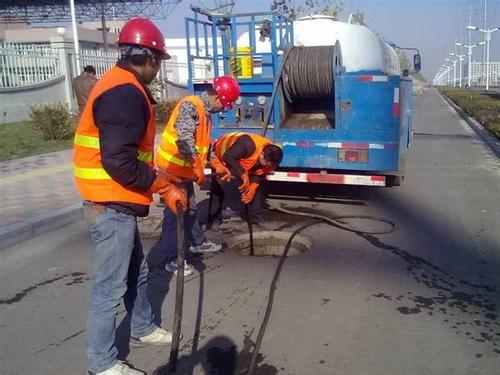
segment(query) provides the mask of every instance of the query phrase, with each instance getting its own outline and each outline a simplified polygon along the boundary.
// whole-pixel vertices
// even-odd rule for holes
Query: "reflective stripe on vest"
[[[194,96],[188,96],[177,103],[168,120],[162,135],[162,140],[156,151],[155,162],[158,167],[167,171],[173,175],[187,179],[193,179],[194,177],[192,161],[184,158],[180,153],[177,145],[178,137],[175,127],[176,122],[179,116],[181,106],[185,103],[189,103],[195,106],[198,116],[198,124],[195,131],[194,136],[195,149],[197,153],[195,162],[201,166],[205,165],[208,152],[210,148],[210,119],[206,114],[205,106],[201,98]]]
[[[140,191],[129,188],[116,181],[107,173],[102,164],[101,146],[99,138],[99,130],[95,122],[93,114],[93,104],[102,94],[115,87],[130,83],[143,94],[148,106],[150,117],[143,136],[137,146],[137,159],[153,168],[152,162],[154,147],[154,140],[156,127],[153,107],[146,90],[132,72],[119,66],[115,66],[105,73],[93,88],[89,96],[88,102],[80,118],[74,138],[74,156],[73,169],[76,186],[83,199],[96,202],[107,202],[112,201],[148,205],[152,202],[152,195],[150,191]]]
[[[178,158],[177,157],[166,152],[160,148],[158,148],[157,153],[164,159],[169,162],[182,167],[187,167],[191,165],[191,163],[185,160]]]
[[[176,145],[177,138],[165,132],[162,135],[162,139],[165,140],[166,143],[168,143],[172,145]],[[200,145],[196,145],[195,148],[198,153],[208,153],[209,147],[202,146]],[[167,154],[166,152],[163,153]]]
[[[250,137],[255,146],[255,150],[253,154],[238,161],[240,165],[246,172],[253,168],[258,161],[259,157],[265,146],[272,143],[264,137],[255,134],[238,132],[232,132],[222,136],[215,142],[215,153],[217,158],[222,161],[225,154],[237,141],[242,136],[246,136]],[[259,168],[252,170],[252,174],[256,175],[267,174],[273,169],[267,168]]]
[[[74,144],[84,147],[95,149],[100,149],[100,142],[98,137],[88,136],[87,135],[75,134]],[[152,162],[153,158],[153,153],[139,150],[138,151],[137,159],[146,163]],[[78,177],[85,178],[85,177],[78,176],[75,171],[75,175]]]
[[[224,155],[228,148],[230,148],[235,142],[238,138],[240,136],[245,134],[246,133],[236,132],[231,132],[233,133],[228,133],[223,140],[222,144],[221,145],[221,155]]]
[[[74,175],[79,178],[85,179],[98,180],[110,180],[111,178],[107,172],[102,168],[83,168],[75,166],[74,167]]]

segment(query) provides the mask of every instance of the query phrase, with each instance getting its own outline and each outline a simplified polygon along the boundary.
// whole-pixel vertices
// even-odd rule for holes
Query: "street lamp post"
[[[486,43],[484,42],[479,42],[479,43],[472,45],[464,45],[461,43],[456,43],[457,46],[460,46],[467,49],[468,61],[468,87],[471,87],[471,77],[472,49],[478,46],[484,45]]]
[[[466,27],[468,28],[468,29],[482,32],[485,34],[486,44],[486,91],[490,90],[489,89],[489,60],[490,46],[491,34],[496,31],[499,30],[499,26],[493,29],[481,29],[475,26],[470,25]]]
[[[456,55],[457,59],[458,57],[459,67],[459,79],[458,86],[461,87],[462,87],[462,62],[464,59],[465,55]]]
[[[457,76],[456,68],[456,64],[458,60],[455,58],[452,60],[447,60],[450,61],[452,64],[453,62],[453,85],[455,88],[456,84]],[[454,57],[455,55],[455,53],[451,52],[450,51],[449,55]]]

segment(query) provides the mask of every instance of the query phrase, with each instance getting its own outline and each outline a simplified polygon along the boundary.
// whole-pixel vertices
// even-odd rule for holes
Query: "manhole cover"
[[[254,256],[281,256],[292,233],[288,232],[268,231],[258,231],[253,233],[254,251]],[[245,233],[234,237],[228,244],[228,247],[241,255],[248,256],[250,255],[250,243],[249,234]],[[311,241],[306,237],[300,235],[296,235],[293,240],[288,253],[288,256],[299,255],[307,252],[311,249],[312,245]]]

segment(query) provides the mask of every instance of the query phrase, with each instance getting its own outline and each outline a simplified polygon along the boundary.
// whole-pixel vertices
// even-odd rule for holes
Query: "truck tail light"
[[[338,154],[338,161],[342,162],[355,163],[367,163],[368,161],[368,150],[363,150],[343,149],[339,149]]]

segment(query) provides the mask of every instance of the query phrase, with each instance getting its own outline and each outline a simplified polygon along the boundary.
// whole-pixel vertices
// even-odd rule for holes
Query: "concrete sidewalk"
[[[82,217],[81,204],[81,199],[74,186],[72,172],[72,149],[14,160],[0,163],[0,194],[2,201],[0,208],[0,250],[13,244],[66,224]]]

